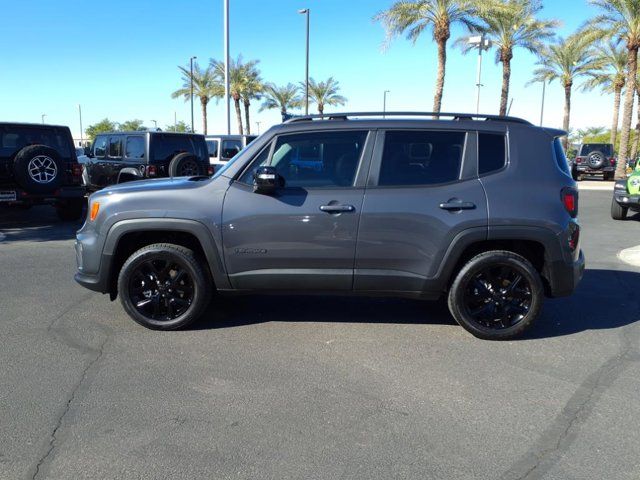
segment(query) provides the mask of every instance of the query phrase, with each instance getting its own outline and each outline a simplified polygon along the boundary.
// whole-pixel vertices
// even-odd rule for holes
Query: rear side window
[[[230,159],[234,157],[238,153],[242,150],[242,144],[241,140],[224,140],[222,143],[222,153],[221,157],[224,159]]]
[[[555,138],[553,142],[553,149],[555,158],[559,168],[564,173],[569,176],[571,176],[571,173],[565,153],[559,138]]]
[[[217,157],[218,155],[218,148],[219,142],[216,140],[206,140],[207,148],[208,148],[208,152],[210,156]]]
[[[140,159],[144,158],[145,147],[144,142],[144,137],[138,136],[128,136],[126,142],[126,146],[125,155],[127,158]]]
[[[97,158],[104,158],[106,154],[107,144],[107,137],[103,136],[98,136],[94,142],[93,151],[93,155]]]
[[[112,158],[120,158],[122,155],[122,141],[121,137],[111,137],[109,141],[108,152],[108,156]]]
[[[466,134],[462,132],[422,131],[387,131],[386,136],[378,185],[385,186],[431,185],[452,182],[459,179]]]
[[[162,134],[158,135],[153,135],[151,138],[153,152],[152,157],[155,161],[162,162],[167,162],[172,160],[174,156],[180,153],[187,152],[196,155],[199,159],[203,160],[208,158],[207,147],[203,137],[201,141],[197,140],[198,137],[193,137],[186,135],[179,135]]]
[[[506,136],[501,134],[480,133],[478,150],[479,174],[484,175],[502,169],[506,163]]]
[[[613,156],[613,149],[611,144],[583,144],[579,156],[587,156],[594,152],[598,151],[602,153],[606,156],[611,157]]]

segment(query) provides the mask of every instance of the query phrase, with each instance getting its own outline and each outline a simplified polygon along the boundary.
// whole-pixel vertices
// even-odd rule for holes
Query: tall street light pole
[[[385,118],[386,110],[386,104],[387,94],[390,93],[390,90],[385,90],[383,96],[383,118]]]
[[[48,116],[47,114],[42,114],[41,116],[42,124],[44,124],[45,123],[44,118]]]
[[[259,121],[256,122],[257,128],[257,134],[260,135],[260,128],[261,122]]]
[[[80,131],[80,136],[81,144],[80,146],[84,147],[83,128],[82,117],[82,113],[81,106],[82,105],[78,104],[79,117]]]
[[[230,111],[230,91],[229,52],[229,0],[224,0],[224,42],[225,82],[225,98],[226,112],[227,134],[231,134]]]
[[[543,85],[542,96],[541,107],[540,122],[540,126],[542,126],[543,125],[544,111],[545,98],[546,88],[546,80],[543,80]]]
[[[476,113],[479,114],[480,110],[480,105],[481,87],[483,86],[481,82],[482,66],[482,54],[483,50],[487,50],[491,48],[492,44],[491,40],[482,35],[477,36],[473,36],[468,38],[468,44],[478,49],[479,54],[478,58],[477,73],[477,80],[476,84],[477,88]]]
[[[152,119],[152,120],[150,121],[154,123],[154,127],[157,131],[157,121]]]
[[[191,128],[193,133],[194,131],[194,109],[193,100],[194,92],[193,69],[193,61],[198,58],[196,56],[192,56],[190,59],[190,98],[191,120]]]
[[[310,9],[299,9],[298,13],[306,15],[306,53],[305,86],[305,115],[309,115],[309,60],[310,28]]]

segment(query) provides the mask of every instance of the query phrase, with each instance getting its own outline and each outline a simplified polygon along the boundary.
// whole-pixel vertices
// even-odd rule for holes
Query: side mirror
[[[257,193],[268,195],[274,194],[278,188],[284,187],[284,178],[279,175],[275,167],[271,166],[263,166],[258,168],[258,169],[254,175],[254,192]]]

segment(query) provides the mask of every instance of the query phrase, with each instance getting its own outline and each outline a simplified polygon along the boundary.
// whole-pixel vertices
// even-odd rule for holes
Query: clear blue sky
[[[105,117],[119,122],[139,117],[150,127],[154,118],[162,128],[173,123],[174,111],[178,119],[189,123],[189,104],[169,97],[181,84],[177,64],[185,65],[192,54],[202,62],[223,57],[222,0],[55,0],[4,0],[0,36],[0,120],[39,122],[44,112],[47,123],[68,124],[77,137],[79,133],[77,105],[82,104],[84,127]],[[392,5],[392,0],[231,0],[231,56],[242,54],[245,59],[259,59],[264,79],[280,84],[304,79],[304,17],[296,13],[299,8],[311,7],[311,76],[322,80],[332,75],[340,81],[342,92],[349,100],[345,110],[381,110],[383,91],[389,89],[388,106],[390,110],[431,110],[436,63],[436,50],[429,33],[414,45],[400,37],[383,53],[384,28],[370,20],[375,13]],[[475,111],[476,55],[463,55],[450,44],[443,111]],[[539,121],[541,86],[526,87],[536,59],[524,50],[516,50],[512,70],[512,114]],[[609,126],[612,99],[597,92],[586,94],[575,91],[571,126]],[[542,16],[562,20],[561,36],[570,33],[595,11],[583,0],[546,0]],[[497,113],[502,70],[492,54],[485,57],[481,111]],[[544,123],[550,126],[562,125],[563,91],[557,83],[549,86]],[[223,102],[209,106],[209,132],[222,132],[225,123]],[[257,104],[253,111],[252,129],[260,120],[262,130],[280,119],[276,111],[258,113]],[[196,130],[201,132],[201,116],[196,102]],[[452,40],[465,33],[459,28],[454,31]]]

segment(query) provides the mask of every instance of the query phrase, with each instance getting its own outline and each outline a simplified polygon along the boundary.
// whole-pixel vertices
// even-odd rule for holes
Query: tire
[[[15,180],[22,188],[31,193],[48,193],[52,192],[61,186],[65,173],[65,167],[58,153],[52,148],[42,145],[34,145],[26,147],[19,151],[14,159],[13,171]]]
[[[528,260],[517,254],[507,251],[489,251],[471,258],[457,274],[448,294],[448,306],[453,317],[461,326],[478,338],[490,340],[506,340],[518,337],[530,327],[539,315],[544,299],[544,289],[540,275]],[[487,319],[478,319],[480,313],[488,315]],[[495,284],[502,285],[499,290]]]
[[[574,166],[571,171],[571,175],[574,181],[579,181],[579,177],[580,177],[578,173],[576,168]]]
[[[79,199],[67,200],[63,202],[62,201],[56,204],[56,212],[60,220],[65,221],[76,221],[81,219],[83,215],[84,211],[84,207],[86,202],[84,198]]]
[[[604,167],[606,161],[606,157],[603,152],[599,151],[592,151],[587,157],[587,163],[591,168],[596,170],[600,169]]]
[[[198,176],[203,174],[200,163],[197,157],[190,153],[184,152],[174,156],[169,165],[169,174],[171,177],[184,176]]]
[[[625,220],[628,212],[628,208],[622,207],[613,197],[611,207],[611,215],[612,219],[617,220]]]
[[[154,330],[173,330],[185,327],[200,317],[210,302],[212,291],[212,283],[209,276],[192,250],[178,245],[161,243],[147,246],[133,253],[125,262],[118,276],[118,290],[122,305],[131,318],[141,325]]]

